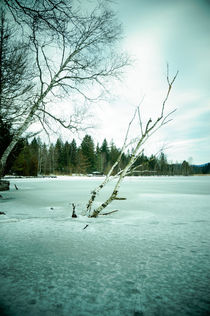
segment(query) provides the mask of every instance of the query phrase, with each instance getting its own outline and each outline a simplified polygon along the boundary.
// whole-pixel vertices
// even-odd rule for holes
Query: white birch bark
[[[54,87],[57,83],[57,80],[60,80],[59,76],[67,66],[73,57],[73,56],[77,54],[79,50],[75,50],[73,53],[68,56],[58,71],[51,80],[44,92],[42,89],[38,99],[34,104],[28,114],[26,118],[22,124],[17,130],[15,135],[14,135],[12,140],[4,152],[0,160],[0,177],[2,177],[6,164],[8,157],[20,138],[27,129],[33,120],[35,114],[39,109],[40,106],[48,94]]]
[[[67,59],[63,66],[51,81],[46,90],[40,95],[38,99],[33,106],[30,111],[23,123],[18,129],[12,140],[4,152],[0,160],[0,177],[2,176],[8,157],[22,135],[27,129],[33,120],[34,115],[39,108],[40,105],[49,92],[51,91],[56,81],[56,79],[62,71],[62,68],[65,67],[68,62],[69,58],[67,58]]]
[[[151,119],[149,119],[145,127],[145,131],[143,131],[142,123],[140,115],[139,107],[138,106],[133,118],[129,124],[125,139],[124,144],[122,148],[121,153],[117,160],[110,170],[102,184],[95,190],[93,191],[90,199],[87,206],[87,210],[89,213],[89,217],[97,217],[101,212],[105,208],[114,200],[116,199],[122,182],[125,177],[130,171],[133,165],[141,153],[141,149],[142,147],[148,139],[150,137],[160,128],[167,123],[172,119],[168,119],[169,117],[175,110],[166,115],[165,114],[165,106],[168,99],[173,84],[178,74],[178,71],[171,81],[169,80],[168,65],[167,67],[167,76],[168,88],[165,99],[163,101],[161,109],[161,114],[153,123]],[[120,161],[127,142],[128,134],[131,125],[135,117],[137,112],[138,112],[140,128],[141,128],[141,136],[137,143],[135,148],[128,163],[124,169],[120,171],[117,175],[118,179],[114,188],[108,199],[97,208],[90,214],[92,204],[96,197],[98,193],[108,182],[113,171],[115,167]]]
[[[134,115],[128,126],[124,141],[121,151],[116,161],[112,166],[106,176],[103,182],[93,191],[92,190],[91,196],[89,200],[87,205],[86,212],[90,215],[92,205],[95,199],[98,194],[103,188],[111,179],[111,176],[115,168],[116,167],[117,167],[120,162],[125,149],[126,148],[129,131],[133,121],[134,120],[136,115],[136,110],[134,114]]]

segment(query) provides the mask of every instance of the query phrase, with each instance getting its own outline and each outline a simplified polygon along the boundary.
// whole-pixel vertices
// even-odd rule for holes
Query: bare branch
[[[161,112],[161,116],[156,118],[152,125],[152,121],[153,120],[149,119],[146,125],[144,133],[141,128],[141,135],[138,139],[135,147],[126,166],[121,170],[117,173],[116,178],[118,179],[116,183],[112,192],[106,201],[104,202],[98,207],[90,214],[90,209],[98,193],[110,179],[111,173],[109,172],[107,177],[102,183],[92,194],[87,206],[87,212],[90,217],[97,217],[101,212],[105,208],[114,200],[116,199],[118,194],[121,183],[126,175],[127,175],[134,171],[134,170],[140,166],[133,166],[139,156],[143,153],[143,146],[150,137],[159,129],[171,120],[168,119],[170,115],[174,113],[175,110],[171,111],[171,112],[164,116],[164,112],[166,103],[168,99],[172,86],[175,80],[178,73],[178,71],[170,83],[168,75],[167,76],[168,88],[166,96],[162,104]],[[122,150],[124,150],[125,145],[127,142],[127,138],[130,127],[133,122],[134,118],[136,117],[136,113],[138,113],[139,122],[141,127],[141,119],[139,111],[139,106],[135,111],[132,119],[128,125],[128,127],[124,143]],[[118,159],[111,168],[110,171],[114,169],[112,168],[118,163]],[[140,172],[146,172],[145,171],[138,171]],[[120,154],[119,158],[122,155]],[[168,72],[168,66],[167,69]]]
[[[169,75],[169,66],[167,63],[167,76],[168,90],[165,98],[162,104],[161,116],[160,117],[162,118],[164,114],[165,105],[168,99],[172,86],[174,82],[175,81],[178,74],[178,70],[175,75],[170,82]]]
[[[42,45],[41,47],[42,55],[43,55],[47,68],[51,79],[52,81],[53,75],[52,74],[52,70],[49,64],[49,61],[44,51],[44,47]]]
[[[48,138],[49,144],[50,142],[50,136],[45,126],[45,125],[42,120],[38,115],[35,115],[38,119],[42,126],[42,127],[46,134]]]
[[[139,123],[140,125],[141,135],[143,135],[143,130],[141,117],[140,112],[140,107],[144,100],[145,96],[146,95],[144,95],[141,100],[139,106],[137,107],[138,113]]]
[[[95,100],[101,96],[101,91],[96,99],[92,94],[86,95],[90,84],[91,87],[96,86],[105,87],[107,82],[111,77],[118,78],[122,70],[128,63],[128,58],[124,55],[116,52],[114,45],[119,39],[121,28],[116,22],[114,13],[99,7],[90,14],[86,14],[84,10],[77,10],[73,2],[65,0],[46,0],[40,1],[10,0],[4,0],[4,7],[15,26],[24,45],[23,47],[28,47],[27,55],[28,63],[17,81],[21,90],[9,86],[10,95],[17,95],[27,83],[32,82],[31,90],[25,91],[24,97],[20,94],[15,101],[11,97],[9,111],[5,106],[4,110],[10,118],[16,132],[15,137],[3,155],[4,164],[10,152],[19,138],[28,128],[33,120],[38,117],[42,125],[47,127],[43,130],[50,128],[49,123],[51,119],[56,120],[62,127],[77,131],[88,127],[79,126],[79,121],[70,120],[67,124],[62,118],[62,113],[54,115],[49,107],[46,111],[46,106],[52,96],[71,97],[73,92],[89,101]],[[21,119],[15,121],[11,119],[15,115]],[[19,114],[24,111],[24,116],[21,118]],[[9,44],[13,48],[13,42]],[[20,59],[21,63],[25,59]],[[14,68],[18,74],[18,69]],[[23,76],[24,72],[28,76]],[[18,113],[18,107],[21,109]]]

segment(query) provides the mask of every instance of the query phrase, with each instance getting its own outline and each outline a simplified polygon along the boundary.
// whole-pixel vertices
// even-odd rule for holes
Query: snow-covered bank
[[[124,201],[115,201],[108,209],[116,209],[120,211],[109,216],[102,216],[97,219],[88,219],[80,215],[77,220],[71,218],[72,202],[76,203],[78,211],[82,211],[91,191],[102,180],[98,178],[75,178],[64,177],[52,179],[11,179],[11,191],[2,193],[3,197],[0,208],[7,214],[0,216],[1,255],[0,260],[0,305],[5,314],[14,316],[37,315],[69,315],[73,316],[82,315],[208,315],[210,291],[209,284],[210,234],[209,230],[210,216],[209,208],[210,200],[210,177],[155,177],[127,178],[122,186],[120,195],[128,199]],[[107,192],[99,196],[101,203]],[[20,189],[15,191],[14,183]],[[82,229],[88,224],[87,230]]]

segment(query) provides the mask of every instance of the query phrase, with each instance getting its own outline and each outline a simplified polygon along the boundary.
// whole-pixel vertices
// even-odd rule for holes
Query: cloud
[[[197,139],[197,138],[188,139],[177,141],[172,142],[170,147],[167,151],[168,156],[174,161],[173,157],[175,157],[178,162],[189,159],[189,157],[192,157],[193,161],[193,163],[198,164],[206,163],[210,161],[210,159],[208,158],[209,159],[205,158],[210,156],[210,150],[208,145],[209,143],[209,138],[207,137]]]
[[[162,103],[167,91],[166,70],[166,63],[169,62],[171,77],[179,69],[179,74],[175,82],[166,108],[168,112],[177,108],[173,116],[173,121],[160,130],[149,143],[147,147],[148,153],[154,153],[165,143],[172,146],[167,152],[169,160],[180,161],[192,156],[195,163],[205,162],[209,160],[210,155],[208,141],[210,137],[210,103],[209,84],[210,62],[209,58],[210,44],[210,6],[206,0],[178,0],[174,1],[166,0],[139,0],[123,1],[119,0],[113,4],[124,25],[125,36],[120,49],[128,51],[135,61],[133,65],[127,69],[121,82],[110,84],[110,93],[114,96],[106,101],[98,103],[93,109],[96,116],[95,121],[98,128],[92,132],[95,140],[101,142],[105,137],[109,141],[113,139],[119,148],[122,144],[127,127],[136,107],[145,94],[144,102],[141,106],[142,119],[145,124],[150,117],[155,118],[160,112]],[[135,125],[134,134],[139,132],[139,127]]]

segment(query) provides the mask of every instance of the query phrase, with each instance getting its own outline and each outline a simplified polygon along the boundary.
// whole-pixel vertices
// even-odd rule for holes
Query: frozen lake
[[[0,314],[10,316],[76,316],[103,315],[124,316],[134,315],[138,316],[197,315],[209,315],[210,307],[210,177],[147,177],[127,178],[122,185],[119,196],[128,198],[124,201],[115,201],[107,210],[120,210],[110,215],[92,219],[79,215],[77,219],[71,219],[72,202],[76,203],[77,212],[81,213],[89,197],[89,193],[100,183],[101,178],[63,178],[51,179],[11,179],[11,191],[1,193],[0,210],[7,214],[0,216]],[[98,202],[103,202],[109,187],[98,198]],[[14,183],[20,189],[15,191]],[[87,228],[82,230],[87,223]]]

